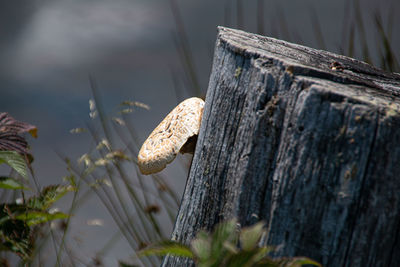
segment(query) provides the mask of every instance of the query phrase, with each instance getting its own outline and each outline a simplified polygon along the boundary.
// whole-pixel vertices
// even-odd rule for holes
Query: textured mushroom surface
[[[172,110],[158,126],[154,130],[146,140],[139,151],[138,160],[138,165],[142,174],[150,174],[158,172],[162,170],[175,158],[179,151],[184,152],[188,151],[181,151],[181,149],[190,138],[198,134],[200,126],[204,105],[204,100],[194,97],[185,100]]]

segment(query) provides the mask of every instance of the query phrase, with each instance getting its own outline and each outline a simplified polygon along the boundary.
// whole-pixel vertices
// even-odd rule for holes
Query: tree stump
[[[188,244],[200,229],[212,229],[216,223],[234,217],[238,218],[242,226],[250,225],[262,219],[266,222],[268,233],[264,243],[277,247],[276,256],[307,256],[327,266],[399,266],[400,262],[400,75],[383,71],[362,62],[347,57],[241,31],[220,27],[216,44],[213,66],[209,84],[201,127],[181,206],[171,238]],[[187,266],[193,264],[190,260],[166,257],[162,266]]]

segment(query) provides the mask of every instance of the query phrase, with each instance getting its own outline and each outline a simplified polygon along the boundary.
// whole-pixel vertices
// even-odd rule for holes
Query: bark
[[[306,256],[312,258],[327,266],[397,266],[400,262],[400,75],[382,71],[367,64],[350,58],[249,33],[220,27],[216,44],[213,66],[209,84],[201,127],[193,160],[172,238],[188,244],[200,229],[212,229],[216,223],[234,217],[238,218],[242,226],[250,225],[260,220],[266,221],[268,233],[265,244],[276,246],[275,256]],[[163,266],[186,266],[192,264],[188,260],[166,256]]]

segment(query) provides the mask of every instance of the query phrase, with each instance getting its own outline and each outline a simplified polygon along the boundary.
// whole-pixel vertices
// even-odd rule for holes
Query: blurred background
[[[344,0],[330,1],[308,0],[287,1],[267,0],[83,0],[20,0],[0,2],[0,104],[2,112],[7,112],[16,119],[36,125],[38,129],[38,139],[29,139],[34,159],[33,166],[39,186],[64,183],[63,177],[73,174],[77,180],[83,179],[78,193],[69,195],[57,204],[61,211],[72,213],[66,235],[54,233],[51,244],[43,247],[34,265],[58,264],[64,266],[82,266],[91,265],[118,266],[118,260],[145,266],[157,265],[158,259],[139,261],[133,251],[151,242],[169,236],[184,186],[191,157],[181,155],[158,176],[143,177],[137,173],[134,159],[141,144],[167,113],[181,101],[190,96],[204,97],[207,89],[218,25],[235,28],[354,57],[390,71],[399,72],[400,46],[400,2],[395,0]],[[105,156],[101,149],[112,151],[123,151],[126,158],[117,163],[94,163]],[[83,172],[90,164],[85,164],[84,153],[96,168],[88,176]],[[67,170],[68,158],[73,166]],[[97,105],[89,106],[91,98]]]

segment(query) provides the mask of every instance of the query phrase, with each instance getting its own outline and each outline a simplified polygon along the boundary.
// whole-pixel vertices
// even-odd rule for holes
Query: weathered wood
[[[189,243],[199,229],[210,229],[218,222],[233,217],[238,217],[242,225],[248,225],[260,220],[266,220],[268,235],[265,242],[278,247],[277,256],[307,256],[319,261],[325,266],[399,266],[400,260],[400,75],[387,73],[362,62],[342,56],[236,30],[220,27],[219,31],[200,133],[182,202],[173,233],[172,239]],[[191,261],[169,257],[164,260],[164,266],[187,266]]]

